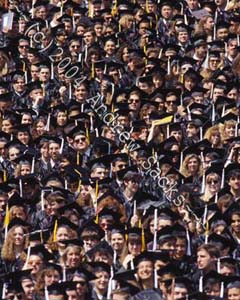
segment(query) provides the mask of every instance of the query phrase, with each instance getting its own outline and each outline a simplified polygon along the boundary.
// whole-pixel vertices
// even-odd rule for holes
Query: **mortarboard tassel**
[[[184,14],[184,24],[187,25],[188,25],[188,21],[187,16],[188,15]]]
[[[204,209],[203,222],[205,224],[207,220],[207,212],[208,214],[207,204],[205,204]]]
[[[209,228],[209,223],[207,220],[206,224],[205,237],[205,244],[208,244]]]
[[[34,173],[35,167],[35,155],[32,160],[31,173]]]
[[[222,190],[224,186],[225,176],[225,170],[223,167],[222,174],[221,187]]]
[[[89,131],[88,127],[86,127],[86,138],[88,143],[90,144],[90,140]]]
[[[126,243],[128,240],[127,227],[127,225],[125,225],[125,237]]]
[[[49,300],[49,295],[48,290],[46,285],[44,289],[45,299],[48,300]]]
[[[43,95],[44,98],[46,96],[46,92],[45,83],[42,83]]]
[[[53,242],[56,242],[56,237],[58,226],[58,220],[56,219],[54,224],[53,237]]]
[[[133,205],[133,216],[137,214],[136,201],[137,200],[134,200]]]
[[[221,281],[220,294],[220,298],[223,299],[224,295],[224,283],[225,282]]]
[[[207,48],[207,52],[205,60],[202,67],[205,69],[208,69],[209,67],[209,51]]]
[[[156,251],[157,247],[157,231],[158,227],[157,220],[158,219],[157,212],[158,212],[157,209],[154,209],[154,230],[153,245],[153,251]]]
[[[97,212],[95,222],[97,224],[99,224],[99,216]]]
[[[41,190],[41,208],[43,212],[44,210],[44,192],[45,191]]]
[[[167,64],[167,75],[170,75],[171,71],[170,58],[171,57],[168,57]]]
[[[5,169],[3,169],[3,182],[6,182],[7,180],[7,174]]]
[[[61,0],[60,11],[60,16],[63,16],[63,0]]]
[[[158,287],[158,281],[157,270],[158,269],[154,268],[154,288],[157,289]]]
[[[187,255],[190,256],[191,256],[191,243],[189,234],[189,230],[187,229],[186,228],[186,232],[187,246]]]
[[[163,48],[161,48],[159,52],[158,59],[160,59],[162,55]]]
[[[145,5],[147,14],[149,14],[149,9],[148,0],[146,0],[146,4]]]
[[[95,128],[96,137],[100,137],[99,136],[98,128]]]
[[[23,196],[23,192],[22,179],[19,179],[19,183],[20,197],[22,197]]]
[[[54,66],[52,61],[51,63],[51,78],[53,81],[54,77]]]
[[[217,261],[217,271],[220,275],[220,258],[218,258]]]
[[[238,137],[238,127],[239,121],[239,117],[238,115],[237,121],[235,125],[235,137]]]
[[[42,244],[44,242],[43,237],[43,233],[41,229],[40,232],[40,240]]]
[[[81,179],[80,181],[79,179],[78,184],[77,192],[80,193],[81,189]]]
[[[130,263],[131,270],[134,270],[134,266],[133,259],[132,260],[131,258]]]
[[[7,203],[6,208],[6,209],[4,221],[4,228],[6,229],[8,227],[9,223],[9,207]]]
[[[215,201],[213,202],[217,203],[218,201],[218,192],[216,192],[215,195]]]
[[[66,191],[68,188],[68,183],[66,179],[64,181],[64,187]]]
[[[116,265],[117,261],[117,253],[114,249],[113,258],[113,264]]]
[[[31,246],[28,246],[27,251],[26,265],[28,265],[29,260],[31,251]]]
[[[213,40],[217,39],[216,38],[216,27],[218,16],[218,12],[216,9],[214,17],[214,25],[213,36]]]
[[[91,65],[91,79],[94,79],[95,73],[94,62],[92,62]]]
[[[81,153],[77,152],[77,165],[80,165],[80,154]]]
[[[96,199],[98,197],[99,191],[99,185],[98,180],[96,180],[96,184],[95,191]]]
[[[3,283],[2,292],[2,299],[5,299],[6,297],[6,283]]]
[[[206,183],[206,176],[205,172],[203,172],[202,181],[201,189],[201,193],[204,194]]]
[[[117,0],[115,0],[115,2],[111,11],[111,15],[114,17],[116,15],[117,11]]]
[[[142,227],[141,239],[142,245],[141,251],[143,251],[141,252],[145,251],[146,247],[145,238],[144,228]]]
[[[66,280],[66,268],[67,267],[63,266],[63,277],[62,282],[65,282]]]
[[[237,35],[237,42],[238,48],[240,45],[240,35],[238,33]]]
[[[202,293],[203,291],[203,276],[200,276],[199,281],[199,292]]]

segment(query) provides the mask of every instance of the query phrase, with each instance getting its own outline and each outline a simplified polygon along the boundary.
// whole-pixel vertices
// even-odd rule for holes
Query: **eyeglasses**
[[[141,101],[138,99],[131,99],[131,98],[127,101],[130,103],[134,103],[132,102],[138,103]]]
[[[86,140],[85,136],[84,138],[80,138],[73,141],[76,143],[78,143],[86,141]]]
[[[77,284],[81,284],[79,285],[83,286],[87,283],[84,281],[77,281]]]
[[[220,181],[217,180],[211,180],[207,181],[207,184],[212,184],[210,183],[216,184]]]
[[[18,294],[9,296],[8,297],[7,299],[9,300],[13,300],[17,298],[19,300],[23,299],[23,298],[22,294]]]
[[[28,49],[29,47],[29,45],[19,45],[19,48],[24,48]]]
[[[176,104],[176,101],[169,100],[171,101],[166,101],[167,104],[172,104],[170,103],[175,104]]]
[[[80,45],[71,45],[72,48],[80,48]]]

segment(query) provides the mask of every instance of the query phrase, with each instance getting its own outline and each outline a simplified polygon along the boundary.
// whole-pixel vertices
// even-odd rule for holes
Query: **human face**
[[[216,57],[211,57],[209,60],[209,66],[210,70],[215,71],[217,70],[220,62],[220,59]]]
[[[57,270],[53,270],[49,271],[45,274],[44,279],[44,284],[45,286],[49,286],[54,283],[57,283],[60,279],[60,275]]]
[[[106,51],[107,55],[111,56],[114,55],[116,47],[115,42],[110,40],[106,42],[104,47],[105,53]]]
[[[175,249],[175,240],[170,240],[168,241],[167,241],[161,245],[159,245],[159,250],[164,250],[168,251],[170,256],[172,257]]]
[[[238,99],[238,90],[235,88],[234,88],[228,92],[227,97],[231,99],[235,100],[236,103]]]
[[[193,88],[195,84],[193,80],[194,79],[188,78],[186,78],[184,84],[185,88],[189,91],[191,91]]]
[[[66,264],[69,268],[73,268],[78,267],[81,262],[81,260],[80,249],[77,247],[69,247],[69,250],[67,251],[66,260]]]
[[[215,175],[214,177],[210,175],[208,176],[207,176],[206,180],[208,187],[209,191],[214,194],[215,193],[219,191],[220,187],[220,182],[219,177],[218,179]]]
[[[185,239],[183,239],[177,238],[177,240],[175,246],[176,250],[175,255],[175,259],[181,259],[185,254],[186,256],[186,249],[187,251],[186,243]]]
[[[133,255],[135,257],[141,253],[141,242],[139,241],[132,241],[132,240],[128,242],[128,247],[129,253]]]
[[[72,281],[77,282],[78,282],[76,286],[78,295],[81,296],[85,294],[87,289],[87,287],[85,279],[79,276],[75,275],[74,276],[72,280]]]
[[[130,110],[136,111],[140,109],[141,102],[139,96],[136,94],[132,94],[128,100],[129,105],[128,106]]]
[[[172,95],[173,96],[168,96],[166,99],[165,105],[166,109],[166,112],[170,113],[174,113],[177,112],[177,100],[176,96]]]
[[[180,287],[176,286],[174,289],[173,295],[174,293],[173,299],[176,300],[181,299],[187,296],[188,292],[188,290],[184,287]]]
[[[178,37],[179,42],[183,44],[187,43],[188,39],[189,41],[189,36],[188,32],[184,31],[180,31],[182,32],[179,32]]]
[[[54,160],[57,160],[59,158],[60,152],[60,146],[59,144],[54,142],[50,142],[49,147],[49,153],[50,157]]]
[[[25,299],[27,300],[31,300],[33,299],[34,289],[34,285],[31,279],[25,279],[21,282],[23,290],[25,295]]]
[[[151,278],[153,273],[153,265],[151,261],[141,261],[138,265],[137,269],[137,273],[138,277],[142,280],[146,280]]]
[[[36,14],[36,18],[39,18],[45,20],[47,15],[46,7],[42,6],[38,8],[35,13]]]
[[[98,291],[102,292],[106,292],[107,290],[109,278],[109,274],[108,273],[104,271],[99,271],[101,272],[97,272],[96,271],[95,276],[98,278],[94,280],[94,286]]]
[[[198,135],[198,131],[197,127],[190,123],[188,123],[186,129],[187,137],[196,137]]]
[[[227,292],[227,300],[240,300],[240,288],[229,288]]]
[[[194,158],[190,158],[187,165],[187,168],[191,175],[192,173],[193,175],[196,174],[197,170],[198,172],[199,163],[197,159],[193,157]]]
[[[24,231],[22,227],[16,227],[14,230],[13,236],[14,240],[14,245],[17,246],[23,246],[24,242]]]
[[[36,274],[39,272],[43,263],[43,260],[37,255],[30,255],[28,263],[28,267],[32,269],[32,270],[31,274],[35,275]]]
[[[30,136],[29,138],[29,133],[25,131],[26,132],[20,132],[22,131],[18,132],[17,137],[20,141],[21,142],[25,145],[27,145],[29,142]]]
[[[19,149],[18,149],[14,147],[13,147],[9,149],[9,153],[8,154],[10,161],[12,161],[19,156],[20,152]]]
[[[30,164],[22,164],[20,170],[20,175],[23,176],[29,175],[31,172],[31,168]]]
[[[196,47],[196,48],[195,50],[198,58],[202,59],[206,56],[207,50],[207,45],[203,45]]]
[[[220,88],[216,88],[216,86],[213,91],[213,102],[217,102],[216,101],[219,96],[224,96],[224,89]]]
[[[218,40],[225,40],[225,39],[228,35],[228,29],[226,28],[219,28],[216,33],[216,36]]]
[[[106,178],[107,174],[107,169],[105,168],[98,167],[96,168],[91,172],[90,176],[91,178],[95,178],[101,180],[105,178]]]
[[[30,70],[32,79],[33,80],[35,81],[38,80],[39,76],[39,67],[32,65],[31,66]]]
[[[83,241],[84,243],[84,248],[85,252],[89,251],[90,250],[98,244],[100,242],[94,237],[90,237],[90,236],[88,237],[84,237]]]
[[[140,182],[136,181],[136,179],[131,179],[127,181],[124,181],[125,184],[125,188],[129,191],[134,194],[135,193],[138,191],[139,187],[139,183]]]
[[[225,127],[225,133],[228,138],[233,138],[235,135],[235,125],[233,124],[227,124]]]
[[[122,57],[123,62],[126,63],[129,61],[129,55],[128,48],[124,48],[123,50]]]
[[[140,36],[141,36],[145,35],[150,28],[150,24],[147,22],[143,23],[145,22],[141,22],[139,25],[139,31],[138,31]]]
[[[115,161],[113,168],[112,166],[112,171],[115,173],[121,170],[126,168],[127,164],[125,161],[117,161],[116,163]]]
[[[175,130],[173,131],[172,131],[170,135],[174,137],[176,138],[174,139],[178,140],[176,141],[180,143],[182,140],[183,135],[182,137],[182,131],[180,130]]]
[[[8,120],[6,119],[7,120],[3,120],[2,123],[2,131],[6,132],[7,133],[12,133],[13,127],[12,123]]]
[[[234,40],[230,41],[227,48],[227,52],[229,56],[233,58],[236,57],[237,53],[238,53],[237,48],[238,47],[237,40]]]
[[[82,135],[76,135],[74,138],[74,140],[73,145],[76,150],[81,151],[85,150],[86,149],[88,145],[87,141],[86,136]]]
[[[209,31],[213,29],[214,25],[214,19],[212,17],[208,17],[205,24],[204,23],[204,27],[206,30],[210,30]]]
[[[90,46],[94,41],[94,35],[90,32],[85,32],[84,35],[84,43],[88,46]]]
[[[119,233],[113,233],[111,236],[111,244],[113,248],[113,250],[117,252],[119,255],[122,252],[125,242],[123,235]]]
[[[50,78],[50,72],[49,68],[44,68],[44,67],[40,69],[39,76],[39,80],[43,82],[47,82]]]
[[[109,128],[106,132],[104,137],[105,137],[111,140],[115,141],[115,133],[113,129],[111,128]]]
[[[240,232],[240,213],[238,214],[233,214],[231,218],[231,226],[233,230],[236,234],[239,234]]]
[[[211,261],[212,260],[209,254],[206,250],[202,249],[201,250],[197,252],[197,263],[198,269],[203,269],[207,267]]]
[[[66,292],[68,299],[69,300],[78,300],[79,298],[79,296],[76,290],[67,290]]]
[[[25,124],[28,125],[32,124],[32,119],[31,115],[27,114],[23,114],[21,124]]]
[[[97,24],[94,26],[94,30],[95,32],[97,37],[101,37],[103,32],[103,26],[101,24]]]
[[[13,87],[16,92],[21,93],[24,91],[25,83],[23,79],[18,78],[16,81],[16,82],[13,83]]]
[[[45,133],[45,129],[46,125],[43,121],[38,121],[36,125],[36,130],[38,135],[41,135]]]
[[[67,116],[65,112],[59,112],[57,115],[57,124],[60,126],[64,126],[66,124],[67,120]]]
[[[171,18],[173,13],[173,8],[172,10],[171,6],[165,5],[163,5],[161,10],[161,14],[163,18],[168,20],[169,19]]]
[[[82,102],[87,98],[88,94],[86,87],[83,85],[79,85],[81,86],[78,86],[75,90],[74,94],[76,98],[77,102]]]
[[[217,146],[220,142],[221,138],[220,133],[219,131],[215,131],[217,132],[213,132],[210,137],[210,142],[213,144],[211,145]]]
[[[48,143],[46,143],[41,147],[40,151],[43,158],[45,159],[49,158],[49,148]]]
[[[64,227],[61,227],[57,230],[56,237],[57,242],[59,242],[67,240],[70,238],[68,229]]]
[[[29,49],[29,42],[25,40],[21,40],[19,43],[18,48],[18,50],[21,56],[25,58],[27,58],[27,56]]]
[[[99,226],[105,231],[109,231],[111,228],[113,224],[113,220],[112,218],[104,217],[102,218],[101,218],[99,222]]]

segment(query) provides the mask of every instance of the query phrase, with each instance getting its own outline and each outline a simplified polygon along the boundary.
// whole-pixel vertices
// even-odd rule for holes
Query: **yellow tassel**
[[[155,151],[153,147],[152,150],[152,155],[155,159]]]
[[[184,79],[184,74],[180,74],[180,81],[183,85]]]
[[[113,113],[115,108],[113,103],[112,102],[111,111]]]
[[[6,212],[4,220],[4,227],[6,228],[8,226],[9,222],[9,208],[8,203],[6,207]]]
[[[148,0],[146,0],[146,12],[149,13],[149,11]]]
[[[145,251],[146,248],[145,239],[144,229],[142,227],[142,232],[141,236],[142,246],[141,250],[142,252]]]
[[[27,63],[23,62],[23,71],[25,74],[26,70],[26,64]]]
[[[77,192],[79,192],[80,194],[81,186],[81,180],[79,180],[78,183],[78,187]]]
[[[98,179],[96,182],[96,186],[95,193],[96,197],[98,197],[99,189]]]
[[[121,25],[119,23],[119,32],[121,32]]]
[[[95,73],[94,63],[92,61],[91,66],[91,79],[94,79]]]
[[[40,232],[40,238],[42,244],[43,242],[43,234],[41,230]]]
[[[3,182],[6,182],[7,180],[7,174],[5,168],[3,171]]]
[[[145,56],[146,54],[146,45],[144,45],[143,49]]]
[[[80,155],[78,151],[77,153],[77,165],[81,164],[80,163]]]
[[[99,224],[99,218],[98,213],[96,216],[95,223],[98,224]]]
[[[90,140],[89,131],[88,127],[86,127],[86,135],[87,141],[90,145]]]
[[[90,17],[91,19],[92,15],[92,5],[91,1],[88,1],[88,17]]]
[[[56,242],[56,237],[58,225],[58,221],[56,219],[55,221],[53,235],[53,242]]]
[[[117,0],[115,0],[115,3],[111,11],[111,15],[114,17],[116,15],[117,11]]]
[[[127,242],[128,238],[128,234],[126,233],[127,229],[127,225],[125,225],[125,239]]]

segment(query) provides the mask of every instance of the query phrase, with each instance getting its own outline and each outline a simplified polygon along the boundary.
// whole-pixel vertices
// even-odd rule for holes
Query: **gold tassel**
[[[86,127],[86,136],[88,144],[90,144],[90,140],[89,131],[88,127]]]
[[[209,234],[209,223],[207,220],[206,225],[206,229],[205,234],[208,238]]]
[[[26,64],[27,63],[23,62],[23,71],[25,74],[26,70]]]
[[[81,193],[80,192],[81,188],[81,180],[78,181],[78,185],[77,192]]]
[[[115,3],[111,11],[111,15],[114,17],[116,15],[117,11],[117,0],[115,0]]]
[[[125,237],[126,243],[128,240],[127,227],[127,225],[125,225]]]
[[[5,168],[3,171],[3,182],[6,182],[7,180],[7,174]]]
[[[80,155],[78,151],[77,154],[77,165],[80,165]]]
[[[95,191],[96,199],[98,197],[99,189],[99,187],[98,180],[96,182],[96,186]]]
[[[43,242],[43,234],[41,230],[40,232],[40,238],[42,244]]]
[[[91,79],[94,79],[95,73],[94,62],[92,62],[91,67]]]
[[[9,207],[7,203],[6,208],[6,212],[4,220],[4,227],[6,228],[9,224]]]
[[[142,231],[141,238],[142,246],[141,250],[142,252],[145,251],[146,248],[145,239],[144,229],[142,227]]]
[[[99,224],[99,217],[97,212],[95,222],[97,224]]]
[[[148,0],[146,0],[146,11],[149,15],[149,11]]]
[[[58,222],[56,219],[55,221],[53,235],[53,242],[56,242],[56,237],[58,226]]]

